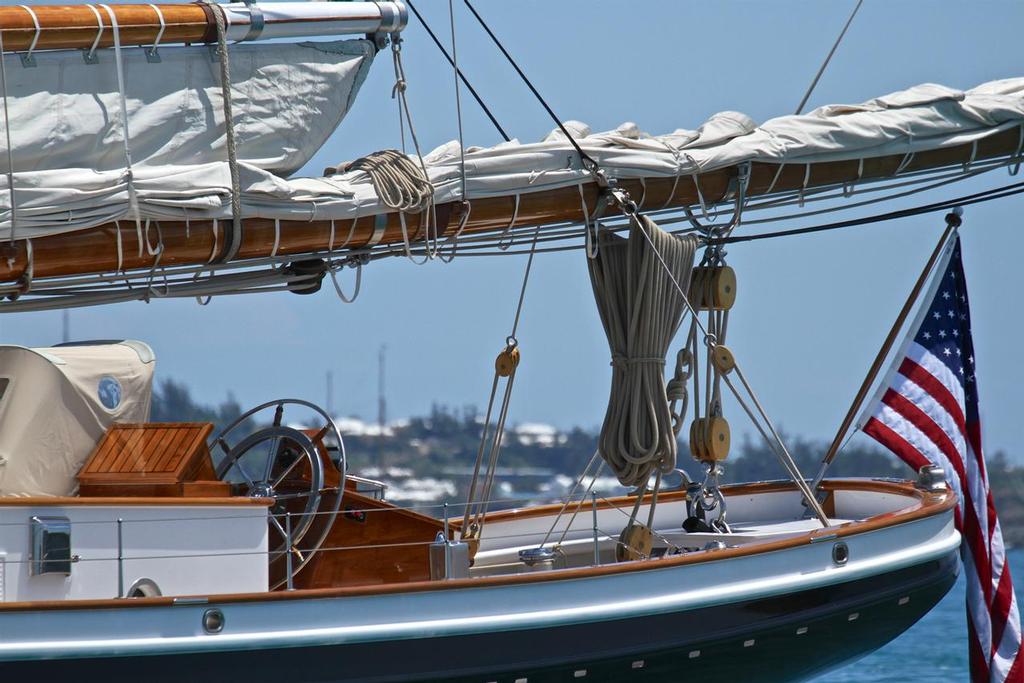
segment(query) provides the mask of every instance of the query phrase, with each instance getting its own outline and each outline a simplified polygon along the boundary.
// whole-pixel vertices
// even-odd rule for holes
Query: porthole
[[[842,542],[839,542],[834,545],[832,549],[832,558],[835,564],[839,566],[845,565],[849,559],[849,550],[847,544]]]
[[[203,613],[202,622],[203,627],[207,634],[213,634],[219,633],[223,630],[225,623],[225,618],[223,612],[218,609],[208,609]]]

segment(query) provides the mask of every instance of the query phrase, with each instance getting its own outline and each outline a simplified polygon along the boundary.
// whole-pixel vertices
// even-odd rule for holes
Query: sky
[[[221,402],[230,392],[245,406],[284,396],[326,402],[326,373],[333,373],[336,412],[376,419],[378,349],[387,344],[386,394],[390,419],[425,413],[434,404],[484,406],[494,363],[511,325],[526,257],[467,257],[419,266],[398,257],[365,267],[362,292],[354,304],[342,303],[328,284],[314,297],[286,294],[216,298],[205,308],[190,300],[123,304],[71,311],[71,338],[136,338],[150,343],[158,358],[157,377],[184,381],[201,402]],[[740,110],[758,121],[793,112],[854,2],[702,2],[655,0],[639,3],[572,0],[475,0],[475,4],[561,118],[581,120],[602,131],[632,120],[651,134],[696,127],[717,111]],[[738,301],[731,315],[728,341],[770,416],[790,434],[830,440],[943,226],[941,213],[843,231],[732,246],[728,256],[739,277]],[[928,81],[964,89],[994,79],[1024,75],[1019,29],[1024,25],[1024,2],[866,1],[810,100],[809,108],[829,103],[854,103]],[[608,350],[596,312],[582,252],[539,255],[529,283],[519,336],[522,352],[510,420],[595,428],[604,415],[610,374]],[[1022,335],[1022,196],[968,207],[962,232],[965,266],[969,282],[987,451],[1005,450],[1024,464],[1024,420],[1020,418],[1024,365],[1019,354]],[[554,125],[457,0],[455,17],[460,65],[510,133],[525,142],[541,139]],[[328,165],[399,144],[390,54],[381,52],[352,110],[331,139],[300,174],[317,175]],[[457,137],[452,70],[413,18],[404,45],[410,105],[425,150]],[[0,337],[7,343],[41,347],[61,341],[61,313],[45,312],[0,317]],[[1003,169],[937,192],[874,208],[881,211],[943,199],[1012,182]],[[467,144],[490,145],[501,139],[463,90],[464,131]],[[445,41],[449,41],[447,1],[418,0],[417,6]],[[751,430],[738,409],[726,406],[735,435]]]

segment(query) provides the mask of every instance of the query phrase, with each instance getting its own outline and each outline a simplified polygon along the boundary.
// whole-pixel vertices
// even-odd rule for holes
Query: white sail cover
[[[855,105],[831,105],[797,116],[784,116],[759,124],[737,111],[718,113],[694,131],[681,129],[659,136],[648,135],[630,122],[610,132],[592,133],[586,125],[574,121],[566,124],[582,147],[611,177],[628,178],[696,174],[748,162],[800,164],[911,153],[970,143],[1004,130],[1021,127],[1024,144],[1024,77],[990,82],[964,92],[928,83]],[[17,173],[18,238],[42,236],[135,217],[123,168],[104,171],[41,170]],[[243,215],[284,220],[345,219],[387,212],[364,173],[352,172],[325,178],[283,178],[273,174],[295,166],[300,155],[276,165],[265,163],[272,153],[260,151],[241,164]],[[468,148],[465,156],[468,198],[527,193],[577,185],[591,179],[562,133],[556,130],[540,143],[524,144],[514,141],[489,148]],[[145,166],[134,170],[133,180],[141,219],[230,218],[229,169],[221,162],[194,165]],[[437,203],[460,199],[460,156],[457,142],[449,142],[426,156],[428,173],[435,186]],[[0,237],[10,230],[10,201],[0,184]],[[278,135],[252,122],[246,136],[266,135],[269,140],[253,141],[255,150],[274,143]],[[290,97],[281,97],[290,106],[295,106]]]
[[[155,359],[150,348],[142,342],[124,341],[77,344],[49,348],[33,349],[17,346],[0,346],[0,496],[51,495],[71,495],[77,491],[77,473],[113,422],[140,423],[148,421]]]

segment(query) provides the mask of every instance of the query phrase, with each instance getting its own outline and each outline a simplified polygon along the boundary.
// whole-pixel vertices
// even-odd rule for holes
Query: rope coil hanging
[[[609,231],[601,231],[598,236],[599,251],[588,263],[593,291],[612,356],[612,380],[608,407],[599,438],[598,450],[624,486],[644,486],[654,471],[667,473],[675,469],[677,450],[676,438],[683,421],[672,410],[664,376],[665,357],[687,309],[685,299],[676,283],[685,291],[691,278],[697,241],[693,236],[676,237],[660,229],[650,218],[633,214],[628,239]],[[686,382],[673,382],[671,399],[675,402],[686,401],[679,388]],[[681,366],[678,373],[686,375]]]
[[[434,188],[423,169],[407,155],[397,150],[382,150],[364,156],[342,167],[339,171],[360,171],[368,176],[381,202],[393,210],[411,213],[418,213],[427,209],[433,198]]]

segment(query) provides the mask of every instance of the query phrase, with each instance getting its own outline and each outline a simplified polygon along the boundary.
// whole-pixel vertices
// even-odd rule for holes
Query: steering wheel
[[[270,543],[270,562],[275,566],[290,553],[292,557],[289,575],[287,559],[273,574],[271,590],[280,587],[307,565],[327,537],[341,504],[347,465],[342,437],[334,421],[324,410],[312,403],[296,399],[281,399],[259,405],[242,414],[209,440],[211,455],[218,449],[224,454],[214,468],[218,479],[231,482],[235,495],[274,499],[268,519],[278,541]],[[317,422],[323,423],[319,429],[304,430],[284,424],[285,406],[299,406],[317,414]],[[273,411],[272,423],[235,442],[235,438],[253,423],[260,424],[258,413]]]

